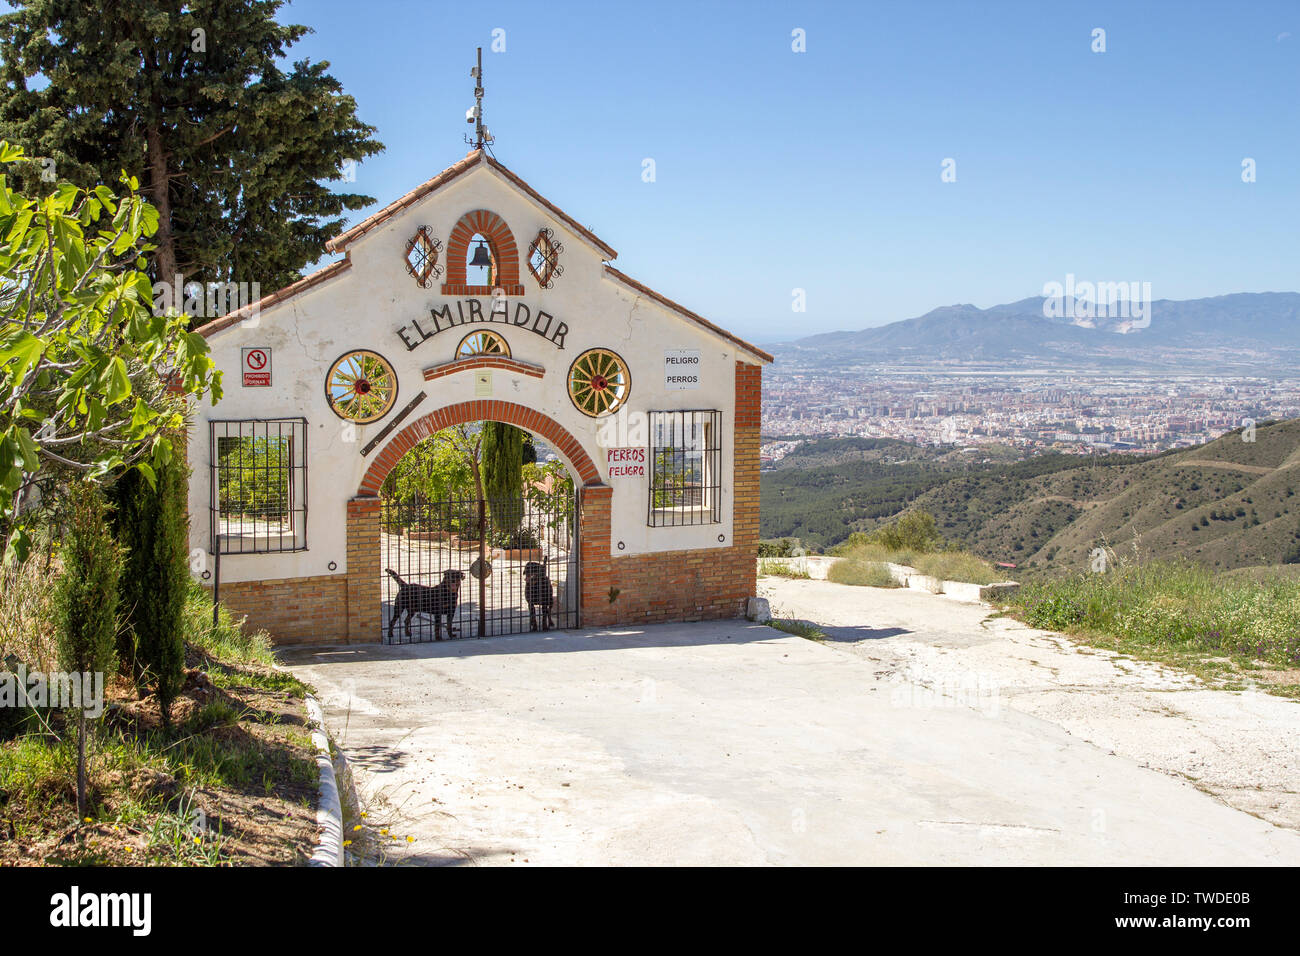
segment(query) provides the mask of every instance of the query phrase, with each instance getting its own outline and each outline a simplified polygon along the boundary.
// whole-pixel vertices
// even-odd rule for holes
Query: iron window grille
[[[210,553],[233,554],[303,551],[307,549],[307,425],[306,418],[210,420]]]
[[[651,476],[649,485],[648,522],[649,526],[677,526],[718,523],[721,519],[721,412],[716,410],[686,410],[682,411],[651,411],[649,424]]]

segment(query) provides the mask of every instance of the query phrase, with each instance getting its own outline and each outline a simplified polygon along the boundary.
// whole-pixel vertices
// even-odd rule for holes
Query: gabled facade
[[[535,434],[566,463],[579,490],[570,582],[583,626],[738,616],[754,591],[758,512],[758,441],[761,368],[771,356],[641,285],[608,264],[615,251],[479,149],[333,240],[329,248],[345,257],[249,307],[201,328],[224,375],[224,397],[216,406],[198,406],[189,441],[192,550],[209,556],[201,573],[223,602],[284,643],[381,640],[380,484],[413,444],[451,424],[490,419],[510,422]],[[480,244],[492,265],[487,277],[465,264]]]

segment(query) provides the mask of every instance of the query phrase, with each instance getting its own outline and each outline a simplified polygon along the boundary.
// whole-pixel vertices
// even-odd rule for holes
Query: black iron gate
[[[383,499],[381,521],[382,623],[385,643],[411,643],[461,637],[481,637],[578,626],[579,564],[577,511],[572,493],[506,500],[455,499],[442,501]]]

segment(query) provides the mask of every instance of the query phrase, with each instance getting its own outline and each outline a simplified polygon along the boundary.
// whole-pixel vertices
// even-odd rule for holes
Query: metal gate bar
[[[468,498],[441,500],[383,498],[381,517],[382,626],[384,643],[415,643],[447,638],[484,637],[578,626],[578,562],[577,508],[573,494],[503,500]],[[455,591],[454,611],[448,593]]]

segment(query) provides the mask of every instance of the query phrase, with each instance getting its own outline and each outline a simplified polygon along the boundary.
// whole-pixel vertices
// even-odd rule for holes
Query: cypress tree
[[[188,570],[187,467],[174,451],[169,460],[155,471],[155,482],[152,486],[137,468],[125,473],[113,487],[117,541],[126,549],[122,586],[123,623],[118,633],[118,651],[140,687],[152,687],[157,696],[165,727],[170,725],[170,708],[183,682],[184,654],[184,610],[189,583]]]
[[[114,638],[119,598],[119,583],[122,572],[122,555],[106,527],[103,496],[96,485],[79,481],[72,489],[71,502],[59,551],[62,571],[55,588],[54,605],[61,668],[66,672],[100,673],[106,677],[114,666]],[[77,717],[77,784],[78,818],[85,817],[87,797],[85,702]]]
[[[333,193],[323,182],[349,180],[352,164],[382,149],[325,63],[298,62],[285,71],[279,64],[309,27],[276,23],[275,16],[283,0],[55,0],[11,0],[17,10],[0,16],[0,136],[39,158],[13,179],[48,192],[56,177],[84,187],[117,183],[122,170],[138,178],[161,218],[150,263],[153,279],[173,283],[176,273],[201,282],[258,282],[267,293],[298,278],[303,267],[323,255],[325,241],[339,230],[341,211],[363,208],[374,200],[351,192]]]
[[[522,518],[524,435],[523,430],[502,422],[488,421],[483,424],[483,464],[485,492],[493,510],[494,519],[500,531],[510,534],[516,530]]]

